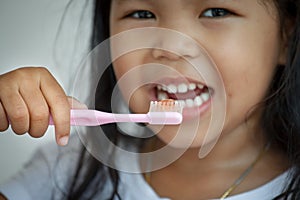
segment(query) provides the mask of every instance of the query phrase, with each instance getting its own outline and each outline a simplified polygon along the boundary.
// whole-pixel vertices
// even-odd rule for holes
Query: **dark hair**
[[[265,107],[262,118],[261,123],[267,138],[271,141],[287,155],[293,170],[290,175],[290,182],[287,187],[285,192],[275,199],[300,199],[300,106],[299,102],[300,98],[300,90],[298,89],[300,85],[300,52],[299,37],[300,35],[299,0],[276,0],[275,4],[278,9],[283,38],[288,38],[287,45],[286,66],[278,66],[273,80],[271,84],[268,97],[264,105]]]
[[[263,104],[264,110],[261,122],[266,134],[266,137],[286,153],[293,168],[291,179],[285,191],[279,196],[275,198],[276,200],[283,199],[300,199],[300,102],[299,104],[300,96],[300,60],[299,38],[300,30],[300,19],[299,0],[273,0],[278,10],[279,17],[283,32],[281,37],[286,37],[288,40],[287,62],[285,66],[278,66],[273,81],[270,86],[269,93]],[[103,188],[104,181],[97,181],[99,176],[112,181],[114,188],[109,199],[113,199],[117,197],[121,198],[118,193],[118,171],[108,168],[91,156],[83,147],[76,172],[71,185],[67,199],[90,199],[99,191]],[[94,7],[93,32],[92,34],[91,48],[93,48],[109,37],[109,28],[110,0],[94,0]],[[111,102],[110,98],[100,98],[104,96],[110,97],[116,82],[111,65],[105,72],[100,80],[102,87],[98,86],[95,98],[97,103],[96,108],[101,110],[110,111]],[[114,125],[114,124],[102,126],[104,131],[110,132],[110,139],[115,142],[123,138]],[[98,184],[93,184],[95,192],[91,194],[89,198],[84,198],[85,191],[92,190],[90,186],[92,182]],[[78,182],[77,178],[81,173],[85,173],[85,180],[82,182]],[[84,161],[86,171],[82,172],[83,159],[88,158],[88,162]]]

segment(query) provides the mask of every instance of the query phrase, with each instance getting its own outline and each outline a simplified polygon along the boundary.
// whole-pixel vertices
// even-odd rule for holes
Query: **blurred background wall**
[[[83,10],[86,9],[86,1],[79,0],[68,7],[69,0],[0,0],[0,74],[12,70],[21,66],[46,66],[58,80],[67,93],[70,85],[70,78],[76,70],[76,66],[85,53],[89,32],[87,28],[82,25],[89,26],[88,22],[84,22],[85,18],[89,21],[88,14],[92,12],[86,12],[88,15],[83,15]],[[25,161],[29,159],[34,150],[45,143],[54,141],[54,135],[53,128],[50,127],[44,137],[37,139],[31,138],[26,134],[22,136],[18,136],[12,133],[10,129],[3,133],[0,133],[0,183],[4,182],[13,174],[22,168]],[[63,21],[62,19],[63,14],[67,14]]]

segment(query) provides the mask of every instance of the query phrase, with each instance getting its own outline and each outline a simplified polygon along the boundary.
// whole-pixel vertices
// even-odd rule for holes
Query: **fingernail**
[[[69,136],[64,136],[60,138],[58,142],[59,145],[62,146],[66,146],[68,144]]]

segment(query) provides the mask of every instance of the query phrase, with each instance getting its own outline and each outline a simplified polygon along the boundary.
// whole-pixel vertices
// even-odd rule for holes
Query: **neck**
[[[230,195],[239,193],[250,190],[269,181],[284,171],[288,168],[288,164],[286,156],[275,148],[270,148],[260,156],[268,142],[263,136],[261,129],[253,128],[249,128],[249,124],[246,124],[229,133],[223,132],[217,143],[209,154],[205,157],[200,159],[198,155],[200,148],[191,148],[187,150],[175,161],[169,165],[159,170],[155,171],[151,174],[151,185],[158,193],[164,196],[169,196],[175,199],[196,199],[193,197],[198,197],[198,199],[208,199],[220,197],[227,189],[231,187],[233,183],[241,177],[250,166],[250,172],[243,180],[242,184],[239,183],[237,188],[233,191],[231,191]],[[157,139],[156,146],[158,149],[166,145],[161,141]],[[187,185],[191,186],[189,191],[182,191],[181,188]],[[159,159],[167,159],[168,155]],[[176,154],[178,149],[173,149]],[[169,180],[173,180],[171,185]],[[251,166],[255,163],[254,167]]]
[[[182,169],[186,168],[187,171],[191,171],[192,168],[198,168],[198,170],[201,165],[201,169],[206,168],[210,169],[214,168],[218,168],[231,167],[234,165],[247,165],[252,161],[265,145],[267,142],[262,136],[261,132],[257,131],[254,133],[248,133],[237,130],[229,134],[224,133],[220,138],[210,153],[205,157],[200,159],[198,155],[200,148],[190,148],[173,164],[178,166],[182,166]]]
[[[245,128],[242,127],[229,134],[224,133],[219,139],[217,143],[209,154],[205,157],[200,159],[198,155],[200,148],[190,148],[183,153],[177,160],[172,163],[169,167],[174,167],[177,171],[187,175],[195,176],[197,172],[198,173],[202,173],[208,171],[218,171],[222,170],[239,168],[240,169],[244,169],[250,165],[256,158],[264,148],[268,142],[264,137],[262,131],[258,129],[251,129],[251,131],[245,132]],[[266,154],[269,156],[263,156],[268,158],[269,163],[273,161],[279,163],[286,159],[283,153],[271,147]],[[157,148],[160,148],[166,144],[160,141],[156,142]],[[283,169],[286,169],[286,165],[284,165]],[[173,150],[176,152],[176,149]]]

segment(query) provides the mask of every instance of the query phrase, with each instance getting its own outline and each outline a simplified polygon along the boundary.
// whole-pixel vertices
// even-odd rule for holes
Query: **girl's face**
[[[263,100],[272,79],[276,66],[284,62],[280,33],[276,10],[271,1],[267,3],[254,0],[171,0],[112,0],[110,23],[110,36],[136,28],[155,27],[175,30],[189,36],[205,48],[216,65],[221,76],[226,93],[226,102],[225,106],[226,116],[221,135],[249,132],[249,126],[245,126],[245,118],[248,117],[247,124],[253,125],[258,124],[259,111],[251,112],[253,107]],[[130,52],[121,56],[112,62],[117,79],[121,79],[138,66],[153,63],[167,66],[177,71],[181,75],[169,74],[159,74],[157,82],[143,85],[136,86],[136,91],[128,93],[123,88],[124,84],[119,85],[125,98],[130,100],[130,108],[136,113],[147,112],[149,101],[170,98],[183,101],[187,104],[183,115],[185,124],[193,123],[193,120],[198,120],[197,116],[201,115],[200,123],[192,147],[201,147],[205,133],[208,129],[212,114],[212,102],[222,104],[224,100],[216,98],[219,90],[217,85],[205,82],[206,77],[201,77],[184,58],[193,59],[200,55],[197,48],[192,48],[188,41],[180,38],[162,36],[158,34],[156,38],[159,49],[153,48],[147,48]],[[166,126],[158,135],[164,142],[169,143],[176,134],[176,127]],[[146,77],[150,74],[142,74],[142,69],[140,74],[134,72],[134,79]],[[127,38],[131,42],[149,39],[141,36],[140,38]],[[119,47],[113,45],[112,56]],[[167,86],[162,90],[158,83]],[[180,52],[181,57],[170,52]],[[214,109],[213,113],[222,111]]]

